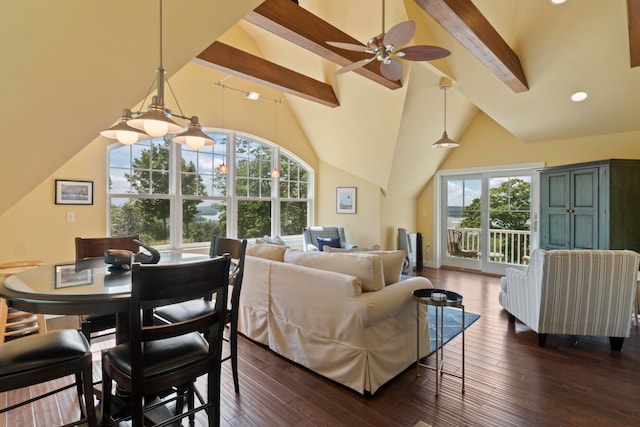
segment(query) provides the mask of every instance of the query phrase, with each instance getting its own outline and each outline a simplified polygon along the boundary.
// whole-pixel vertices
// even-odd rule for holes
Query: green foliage
[[[170,243],[170,217],[171,211],[169,193],[170,164],[169,159],[169,141],[165,140],[161,144],[153,143],[145,147],[134,157],[131,173],[124,174],[135,194],[151,196],[113,200],[110,211],[111,235],[139,234],[147,243],[154,245]],[[235,193],[238,197],[238,238],[253,238],[271,234],[271,185],[271,162],[272,150],[265,145],[246,139],[238,139],[237,144]],[[281,235],[299,234],[307,224],[308,202],[294,200],[300,198],[306,198],[308,173],[293,160],[281,155],[281,178],[279,182],[279,194],[281,198],[290,200],[281,202]],[[226,236],[227,222],[227,206],[225,201],[182,198],[183,232],[184,243],[197,242],[208,242],[212,235]],[[182,195],[207,196],[207,187],[194,162],[182,159],[180,185]],[[225,196],[227,192],[227,175],[218,173],[204,177],[212,180],[214,194]]]
[[[518,178],[503,182],[500,186],[491,188],[489,196],[490,210],[490,228],[497,229],[520,230],[529,230],[530,206],[531,195],[530,194],[530,183]],[[480,220],[481,202],[480,198],[475,198],[469,206],[464,208],[462,214],[464,218],[461,224],[463,228],[480,228]]]

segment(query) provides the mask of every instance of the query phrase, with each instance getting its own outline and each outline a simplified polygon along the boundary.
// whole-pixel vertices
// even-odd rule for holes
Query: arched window
[[[228,131],[207,131],[217,142],[194,152],[186,146],[155,138],[130,145],[115,144],[109,147],[108,157],[108,222],[110,235],[138,234],[150,245],[177,248],[209,244],[212,234],[250,239],[266,236],[299,236],[310,221],[312,198],[312,171],[304,162],[274,144],[249,135]],[[279,171],[279,177],[275,176],[273,170]]]

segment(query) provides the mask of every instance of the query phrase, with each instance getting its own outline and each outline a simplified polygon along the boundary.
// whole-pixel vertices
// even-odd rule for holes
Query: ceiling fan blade
[[[387,79],[393,81],[398,81],[402,76],[402,65],[398,60],[391,59],[386,62],[382,62],[380,69],[382,75]]]
[[[398,58],[415,61],[429,61],[443,58],[450,55],[450,51],[441,47],[425,45],[420,45],[416,46],[413,46],[402,49],[394,53]]]
[[[395,25],[384,35],[383,42],[385,46],[389,45],[393,45],[395,47],[400,47],[406,45],[412,39],[414,35],[416,30],[416,26],[415,22],[410,20]]]
[[[375,59],[375,57],[371,57],[373,58],[364,59],[364,60],[357,61],[342,68],[337,71],[336,74],[342,74],[363,66],[367,64]]]
[[[336,42],[327,41],[326,43],[331,46],[336,47],[342,49],[354,51],[365,52],[369,49],[367,46],[361,45],[352,44],[348,43]]]

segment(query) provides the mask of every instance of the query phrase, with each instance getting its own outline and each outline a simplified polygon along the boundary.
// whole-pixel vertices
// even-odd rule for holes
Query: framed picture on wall
[[[355,214],[356,212],[356,187],[337,187],[336,192],[336,213]]]
[[[55,180],[55,204],[76,205],[93,205],[93,181],[81,181],[59,180]]]

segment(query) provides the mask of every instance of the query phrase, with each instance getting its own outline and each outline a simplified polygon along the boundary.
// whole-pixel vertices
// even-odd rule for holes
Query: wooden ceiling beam
[[[630,64],[632,68],[635,67],[640,66],[640,0],[627,0],[628,25],[630,54]]]
[[[216,41],[197,56],[197,60],[207,66],[244,79],[277,89],[290,94],[334,108],[340,106],[332,86],[316,80],[253,55],[220,42]]]
[[[468,50],[475,56],[500,79],[516,93],[523,92],[529,89],[525,75],[518,57],[494,28],[470,0],[415,0],[417,4],[445,29]],[[636,0],[627,0],[631,2]]]
[[[245,20],[261,28],[285,39],[341,66],[345,66],[357,61],[371,57],[371,55],[361,52],[350,51],[330,46],[325,42],[331,41],[355,44],[363,44],[357,40],[299,6],[290,0],[266,0],[254,10],[245,16]],[[380,72],[380,65],[379,61],[374,61],[353,71],[379,84],[391,89],[396,89],[402,86],[400,81],[391,81],[383,77]]]

